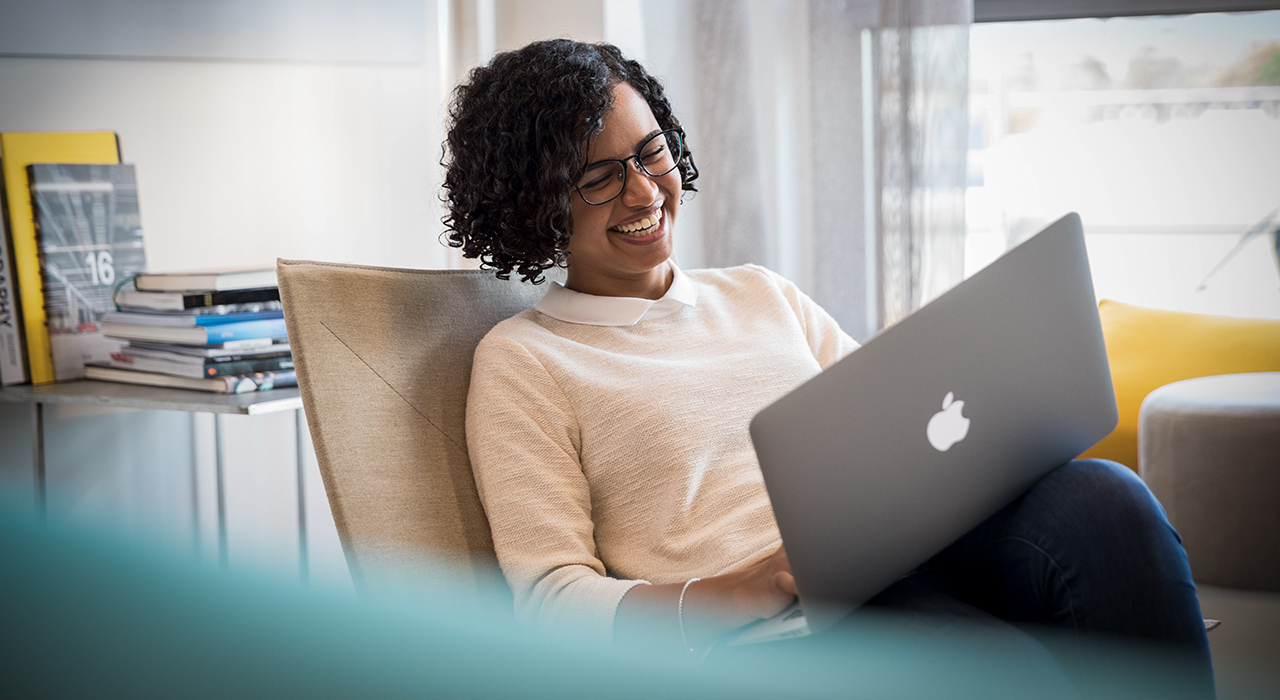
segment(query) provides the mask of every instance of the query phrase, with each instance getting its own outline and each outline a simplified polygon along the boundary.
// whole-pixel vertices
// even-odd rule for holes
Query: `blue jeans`
[[[1040,667],[1039,677],[1073,676],[1063,639],[1078,646],[1082,640],[1124,640],[1145,642],[1178,655],[1179,696],[1212,697],[1214,691],[1210,653],[1194,585],[1180,538],[1146,485],[1129,469],[1113,462],[1092,459],[1071,461],[1046,475],[1023,495],[894,584],[834,628],[834,635],[866,636],[881,628],[866,622],[884,611],[917,622],[916,630],[946,632],[955,638],[999,652],[1019,667]],[[795,645],[821,644],[821,636],[793,641]]]
[[[1193,582],[1181,540],[1150,491],[1131,470],[1111,461],[1077,459],[1051,472],[1019,498],[947,548],[904,579],[936,589],[1007,621],[1055,626],[1079,634],[1116,636],[1160,642],[1200,654],[1208,662],[1208,645]]]
[[[1053,629],[1080,638],[1117,638],[1148,642],[1181,653],[1189,670],[1211,696],[1213,685],[1209,646],[1182,540],[1147,487],[1130,469],[1111,461],[1091,459],[1071,461],[1045,476],[1027,492],[871,601],[870,606],[904,610],[937,607],[939,594],[1009,622]]]

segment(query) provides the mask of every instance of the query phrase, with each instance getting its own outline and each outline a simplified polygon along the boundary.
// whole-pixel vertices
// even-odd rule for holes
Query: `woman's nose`
[[[645,172],[633,160],[626,163],[630,171],[627,175],[623,196],[624,204],[629,206],[640,207],[651,205],[658,198],[658,188],[652,177]]]

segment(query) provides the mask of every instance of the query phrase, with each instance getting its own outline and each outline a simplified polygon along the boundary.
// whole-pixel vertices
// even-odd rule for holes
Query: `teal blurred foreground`
[[[467,603],[440,581],[403,599],[355,600],[308,592],[276,582],[220,572],[111,536],[40,523],[0,508],[0,697],[201,697],[687,698],[1002,698],[1088,697],[1177,698],[1182,691],[1177,665],[1153,653],[1117,646],[1079,649],[1072,640],[1062,640],[1071,683],[1057,665],[1041,665],[1031,656],[976,641],[962,630],[944,631],[891,618],[870,618],[857,632],[800,645],[759,645],[743,655],[727,654],[701,667],[664,654],[585,647],[566,634],[517,629],[503,603]]]

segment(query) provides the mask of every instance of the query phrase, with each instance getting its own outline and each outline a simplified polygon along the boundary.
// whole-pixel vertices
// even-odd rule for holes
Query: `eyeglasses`
[[[663,131],[647,139],[632,156],[622,159],[607,160],[596,163],[585,171],[575,188],[586,203],[592,205],[602,205],[618,197],[625,190],[629,161],[634,161],[640,170],[647,175],[654,178],[663,176],[674,170],[685,155],[683,140],[684,134],[682,127]]]

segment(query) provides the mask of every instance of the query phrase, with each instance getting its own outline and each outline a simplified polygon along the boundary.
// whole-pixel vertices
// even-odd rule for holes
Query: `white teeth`
[[[614,230],[621,233],[633,236],[642,236],[653,232],[660,222],[662,217],[662,213],[660,209],[653,214],[643,219],[624,226],[615,227]]]

